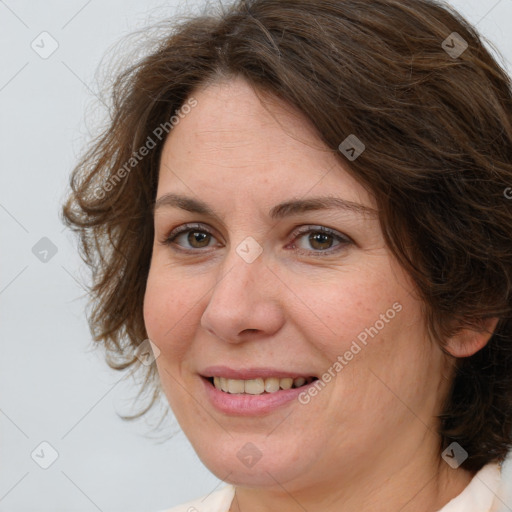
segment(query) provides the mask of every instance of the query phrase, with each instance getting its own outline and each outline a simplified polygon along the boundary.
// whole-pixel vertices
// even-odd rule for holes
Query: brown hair
[[[63,210],[64,219],[80,236],[82,257],[92,270],[92,308],[89,320],[94,339],[106,346],[108,363],[117,369],[141,365],[132,352],[146,337],[142,308],[153,240],[152,206],[155,200],[160,155],[165,137],[155,137],[155,127],[169,126],[169,120],[187,101],[198,87],[222,77],[240,76],[256,87],[292,104],[314,123],[320,138],[377,200],[382,229],[390,249],[411,276],[425,304],[426,318],[432,337],[441,342],[462,326],[478,327],[485,318],[498,317],[499,322],[488,344],[473,356],[456,360],[456,376],[439,420],[440,449],[456,441],[470,454],[461,467],[475,472],[488,462],[503,460],[512,444],[512,203],[503,192],[512,184],[512,95],[510,78],[485,48],[475,29],[447,6],[425,0],[238,0],[227,8],[181,21],[160,41],[159,47],[121,73],[113,85],[111,120],[76,167],[71,178],[72,192]],[[337,147],[352,133],[367,146],[358,159],[349,162]],[[153,400],[159,393],[154,364],[146,369],[145,386],[153,389]],[[144,158],[131,161],[150,138],[155,145]]]

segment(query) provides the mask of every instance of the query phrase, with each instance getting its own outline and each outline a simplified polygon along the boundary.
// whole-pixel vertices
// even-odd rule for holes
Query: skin
[[[422,305],[411,282],[386,247],[376,214],[336,209],[310,211],[273,221],[267,214],[274,205],[290,199],[332,195],[375,209],[373,199],[344,167],[344,163],[321,143],[309,121],[288,105],[256,91],[239,77],[196,90],[197,106],[175,126],[164,145],[156,199],[175,192],[206,202],[216,216],[194,213],[167,205],[155,210],[155,238],[144,306],[147,334],[161,352],[156,361],[163,389],[178,421],[204,464],[218,477],[237,486],[231,512],[295,511],[299,510],[356,512],[436,511],[462,491],[474,475],[460,468],[453,470],[441,459],[435,418],[452,378],[452,365],[437,344],[427,338]],[[306,406],[294,401],[266,415],[248,418],[222,414],[211,405],[198,372],[210,365],[226,365],[234,368],[271,367],[319,376],[350,348],[357,335],[374,324],[397,302],[402,308]],[[457,356],[471,355],[485,345],[490,335],[463,331],[447,343],[447,349]],[[163,243],[172,229],[189,223],[199,224],[213,233],[202,242],[183,234],[171,244]],[[354,241],[341,244],[334,236],[321,245],[306,234],[293,234],[299,228],[324,226]],[[237,254],[237,246],[250,235],[264,251],[250,264]],[[237,453],[249,441],[261,451],[261,459],[250,469],[239,461]]]

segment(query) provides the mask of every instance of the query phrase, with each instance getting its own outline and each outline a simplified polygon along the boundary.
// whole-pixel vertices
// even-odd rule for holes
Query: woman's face
[[[204,464],[219,477],[235,484],[300,489],[357,477],[363,473],[396,470],[438,458],[434,419],[448,382],[443,352],[426,338],[421,302],[415,297],[414,288],[385,245],[372,198],[316,136],[311,124],[293,109],[273,100],[268,104],[275,117],[271,116],[246,82],[236,79],[196,91],[197,105],[174,127],[164,146],[158,184],[153,252],[143,311],[149,337],[162,351],[156,361],[162,385],[176,417]]]

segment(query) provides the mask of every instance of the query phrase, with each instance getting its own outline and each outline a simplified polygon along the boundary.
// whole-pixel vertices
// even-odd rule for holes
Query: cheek
[[[146,330],[149,338],[156,343],[165,358],[160,358],[171,362],[178,361],[184,354],[197,329],[198,321],[198,307],[201,297],[205,293],[190,283],[188,285],[184,280],[174,277],[169,271],[164,272],[152,265],[147,281],[143,311]],[[194,282],[195,286],[201,284]]]
[[[330,275],[314,280],[311,276],[305,277],[290,276],[287,282],[294,283],[293,290],[297,290],[294,311],[288,310],[292,322],[299,323],[297,327],[307,339],[313,343],[333,361],[351,347],[353,340],[360,340],[360,345],[369,340],[382,340],[395,337],[400,330],[396,328],[406,316],[410,319],[417,317],[419,304],[411,300],[403,286],[384,272],[364,269],[338,270]]]
[[[197,329],[198,318],[194,318],[198,310],[194,308],[200,296],[197,289],[192,286],[184,286],[183,280],[173,278],[171,272],[152,266],[148,278],[144,300],[143,314],[148,337],[157,345],[160,351],[160,355],[156,360],[156,365],[162,387],[171,408],[182,422],[181,411],[187,410],[187,400],[190,396],[183,392],[183,383],[182,368],[190,354],[190,348]]]
[[[329,358],[328,369],[338,377],[333,380],[333,401],[342,406],[341,419],[346,420],[347,414],[353,416],[356,429],[362,410],[374,412],[375,420],[392,425],[395,420],[389,418],[389,411],[393,411],[396,420],[413,419],[404,403],[422,416],[423,411],[434,407],[432,392],[438,384],[440,356],[437,350],[429,344],[423,322],[421,302],[413,298],[408,290],[395,281],[375,280],[351,288],[348,297],[331,292],[330,301],[337,300],[337,307],[324,318],[336,335],[324,328],[325,337],[317,336],[317,345]]]

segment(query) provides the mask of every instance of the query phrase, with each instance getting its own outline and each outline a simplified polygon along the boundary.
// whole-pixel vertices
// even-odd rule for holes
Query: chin
[[[311,461],[303,460],[304,453],[296,449],[286,450],[279,442],[269,443],[262,434],[261,441],[250,442],[250,438],[257,440],[258,436],[236,436],[230,437],[226,434],[227,438],[224,443],[218,441],[202,439],[198,444],[192,443],[199,457],[205,466],[218,478],[230,484],[248,487],[271,487],[291,481],[303,476],[315,457],[311,457]]]

